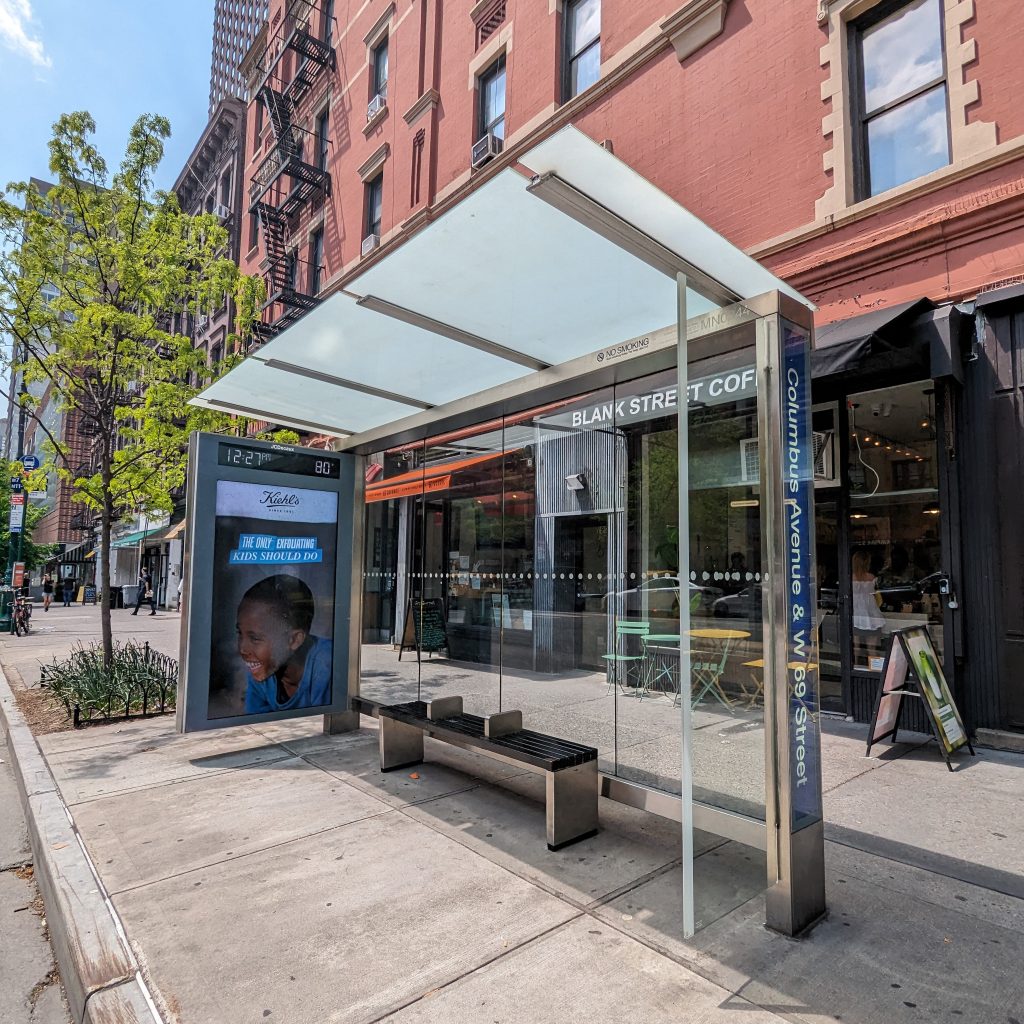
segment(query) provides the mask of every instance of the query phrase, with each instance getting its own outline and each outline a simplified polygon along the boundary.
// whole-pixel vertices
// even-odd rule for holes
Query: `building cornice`
[[[690,0],[660,23],[661,31],[675,49],[678,60],[682,62],[722,33],[724,29],[728,0]]]

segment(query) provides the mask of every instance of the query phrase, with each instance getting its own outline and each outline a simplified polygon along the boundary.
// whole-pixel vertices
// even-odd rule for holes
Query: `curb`
[[[29,833],[36,878],[43,896],[52,945],[74,1021],[79,1024],[163,1024],[142,978],[138,964],[73,823],[72,818],[33,734],[27,726],[4,673],[0,668],[0,716],[4,720],[9,751]]]

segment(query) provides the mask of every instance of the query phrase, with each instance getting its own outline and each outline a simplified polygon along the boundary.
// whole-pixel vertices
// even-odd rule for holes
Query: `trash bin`
[[[125,585],[121,588],[122,594],[122,603],[121,607],[134,607],[137,600],[139,589],[139,584],[132,584],[130,585]]]
[[[117,586],[112,586],[110,589],[110,598],[111,608],[115,609],[124,607],[123,596],[123,587]]]

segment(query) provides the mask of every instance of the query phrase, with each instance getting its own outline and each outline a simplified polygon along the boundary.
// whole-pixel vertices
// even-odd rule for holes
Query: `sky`
[[[97,123],[96,143],[112,174],[121,160],[130,126],[141,113],[160,113],[170,119],[172,135],[157,173],[157,187],[171,187],[207,122],[214,0],[0,0],[0,190],[10,181],[38,177],[48,179],[48,143],[53,122],[64,112],[87,109]]]

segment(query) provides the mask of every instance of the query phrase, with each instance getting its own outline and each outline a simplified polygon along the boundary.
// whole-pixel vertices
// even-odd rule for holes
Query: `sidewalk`
[[[764,929],[764,897],[749,883],[752,850],[698,835],[698,918],[711,923],[691,941],[680,937],[678,826],[604,800],[600,835],[557,854],[545,850],[541,779],[429,740],[426,762],[414,771],[379,774],[375,722],[365,718],[360,733],[325,737],[319,719],[178,737],[170,717],[43,735],[38,741],[164,1019],[185,1024],[436,1022],[523,1024],[851,1022],[962,1021],[966,1024],[1020,1024],[1024,1016],[1024,847],[1024,757],[984,750],[951,775],[922,737],[866,760],[861,728],[829,722],[824,742],[829,917],[806,940],[788,940]]]

